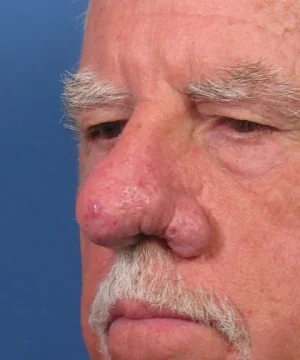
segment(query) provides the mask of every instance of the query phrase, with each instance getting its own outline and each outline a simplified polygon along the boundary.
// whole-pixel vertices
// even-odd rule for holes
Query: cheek
[[[236,139],[226,139],[220,134],[213,134],[208,140],[208,147],[215,160],[234,175],[241,176],[245,178],[257,178],[265,175],[266,173],[269,177],[269,172],[275,169],[282,164],[283,159],[281,146],[271,138],[263,140],[261,139],[250,140]]]
[[[268,154],[256,154],[253,159],[246,154],[235,154],[231,150],[227,153],[218,152],[218,161],[222,161],[226,158],[232,167],[239,156],[250,159],[251,163],[257,161],[260,165],[264,163],[263,159],[275,159],[267,169],[260,171],[260,176],[253,176],[258,173],[240,166],[244,172],[239,171],[239,176],[234,172],[229,170],[227,162],[226,171],[212,173],[213,176],[205,181],[200,200],[211,215],[214,228],[215,239],[219,244],[219,256],[211,259],[211,263],[215,271],[211,276],[213,280],[215,274],[220,274],[220,280],[225,284],[231,284],[233,290],[236,285],[244,288],[245,294],[249,297],[249,291],[262,294],[266,291],[272,294],[277,292],[278,286],[286,286],[285,293],[291,295],[293,291],[294,283],[300,270],[299,258],[300,254],[300,188],[299,178],[300,170],[300,161],[295,154],[300,151],[295,148],[277,153],[277,157],[271,154],[274,149],[270,146]]]

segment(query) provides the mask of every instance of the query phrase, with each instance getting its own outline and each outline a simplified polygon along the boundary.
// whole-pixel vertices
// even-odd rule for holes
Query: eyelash
[[[228,118],[224,117],[224,118],[219,119],[219,124],[222,125],[227,125],[238,133],[241,134],[245,134],[263,132],[274,130],[272,127],[254,122],[246,120],[240,120],[232,118]]]
[[[120,136],[126,124],[126,121],[117,121],[113,122],[107,122],[95,125],[90,127],[87,131],[87,136],[88,140],[93,141],[100,139],[109,140],[111,140]]]
[[[107,140],[111,140],[120,136],[127,122],[125,121],[116,121],[114,122],[107,122],[95,125],[89,128],[86,135],[88,140],[93,141],[100,139]],[[246,134],[258,132],[263,132],[272,130],[271,126],[264,125],[257,123],[245,120],[239,120],[232,118],[228,118],[224,117],[224,118],[219,119],[218,124],[228,126],[235,131],[240,134]]]

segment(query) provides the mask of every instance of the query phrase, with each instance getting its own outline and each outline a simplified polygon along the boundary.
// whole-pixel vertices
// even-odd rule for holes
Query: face
[[[84,336],[92,360],[163,360],[167,359],[256,360],[300,359],[300,260],[300,118],[299,114],[300,52],[300,1],[234,0],[219,1],[211,0],[136,0],[116,1],[96,0],[92,2],[87,24],[81,64],[81,74],[75,82],[81,92],[92,90],[87,96],[76,97],[70,90],[71,104],[80,136],[80,163],[81,179],[77,203],[77,218],[80,225],[83,275],[82,320]],[[91,320],[94,330],[87,324],[93,303]],[[80,101],[92,99],[80,107]]]

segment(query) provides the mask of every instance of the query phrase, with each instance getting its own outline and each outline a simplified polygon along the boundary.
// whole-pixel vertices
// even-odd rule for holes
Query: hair
[[[292,122],[299,121],[300,117],[300,111],[299,107],[300,97],[300,88],[293,83],[290,79],[284,79],[281,70],[272,68],[267,64],[267,60],[261,60],[255,63],[245,62],[235,64],[226,68],[214,70],[211,77],[202,76],[202,79],[191,82],[183,92],[196,102],[205,102],[224,103],[242,101],[257,101],[280,113],[283,117]],[[74,74],[67,73],[64,79],[64,91],[62,95],[65,106],[66,112],[70,121],[69,125],[75,125],[72,121],[78,111],[88,110],[98,106],[107,105],[113,106],[121,103],[130,105],[130,96],[125,89],[118,89],[114,84],[105,82],[96,72],[88,68],[84,68]]]
[[[89,321],[92,328],[102,341],[102,351],[108,355],[107,342],[108,335],[109,313],[119,299],[126,299],[145,302],[156,309],[167,309],[179,315],[190,318],[194,322],[203,324],[216,330],[229,344],[233,346],[239,355],[239,360],[250,360],[250,340],[240,315],[226,298],[222,298],[212,291],[208,291],[200,286],[196,289],[192,289],[186,285],[174,268],[174,257],[159,245],[152,242],[146,242],[136,246],[119,250],[114,266],[100,286],[91,309],[91,313]]]
[[[86,11],[85,11],[83,15],[84,17],[84,29],[86,29],[86,26],[87,24],[90,11],[91,10],[92,0],[89,0],[88,2],[88,6]]]

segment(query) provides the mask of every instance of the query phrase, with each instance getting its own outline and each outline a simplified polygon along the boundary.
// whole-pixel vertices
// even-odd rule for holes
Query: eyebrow
[[[72,116],[82,110],[87,110],[103,106],[108,106],[112,107],[124,105],[129,105],[131,102],[131,97],[128,92],[116,86],[101,79],[98,74],[87,69],[84,69],[74,74],[67,72],[63,80],[64,88],[62,95],[62,99],[67,113]]]
[[[228,68],[220,69],[215,76],[209,79],[205,78],[201,81],[193,82],[186,88],[185,93],[196,102],[227,103],[235,103],[241,101],[255,101],[267,105],[277,111],[282,115],[288,118],[300,120],[300,88],[294,85],[292,81],[288,79],[280,79],[281,69],[274,69],[266,65],[263,60],[256,63],[241,63]]]
[[[266,65],[264,61],[260,61],[255,63],[240,63],[230,67],[224,68],[214,72],[214,76],[207,78],[203,77],[198,81],[193,81],[181,92],[196,102],[208,102],[221,104],[241,102],[242,101],[256,101],[268,105],[285,117],[293,119],[300,119],[300,108],[294,105],[300,104],[300,88],[295,86],[291,80],[281,80],[280,75],[281,71],[273,69]],[[102,107],[124,107],[133,106],[133,101],[132,97],[126,90],[119,88],[112,84],[100,79],[98,74],[88,69],[84,69],[74,74],[67,73],[64,79],[64,90],[62,96],[63,102],[67,113],[69,117],[74,118],[79,111]]]

